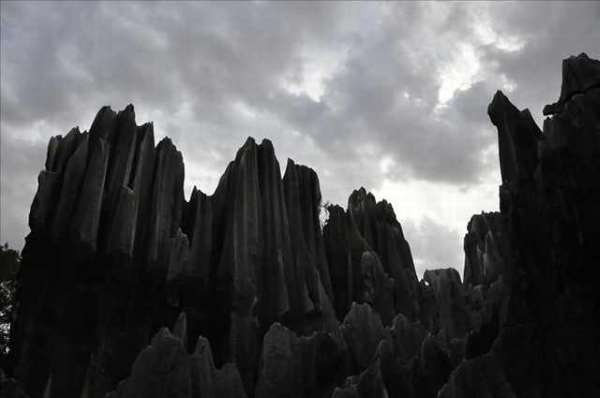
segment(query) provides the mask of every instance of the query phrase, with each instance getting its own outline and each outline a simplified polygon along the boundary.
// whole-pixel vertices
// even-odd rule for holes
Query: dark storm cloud
[[[248,135],[272,138],[282,165],[287,155],[317,169],[325,199],[344,203],[350,191],[360,185],[376,190],[385,181],[425,181],[475,190],[498,166],[489,160],[497,139],[485,111],[496,88],[513,88],[511,96],[520,107],[528,106],[538,118],[543,104],[555,100],[559,91],[560,59],[581,51],[599,57],[598,3],[517,3],[301,3],[243,2],[133,3],[1,2],[2,238],[19,247],[26,228],[25,218],[43,162],[45,144],[50,136],[67,132],[73,124],[87,129],[96,110],[107,103],[118,109],[134,102],[139,122],[154,120],[157,134],[171,136],[185,156],[187,189],[194,183],[210,192],[230,158]],[[437,264],[441,255],[430,254],[424,239],[442,240],[443,228],[458,236],[458,227],[415,220],[407,239],[415,241],[415,257]],[[454,265],[462,248],[456,247],[449,265]],[[473,213],[483,211],[474,204]]]

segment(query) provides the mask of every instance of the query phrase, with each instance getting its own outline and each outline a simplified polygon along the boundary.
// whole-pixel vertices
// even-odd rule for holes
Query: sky
[[[453,267],[463,274],[463,237],[471,215],[498,209],[499,164],[496,132],[485,111],[496,90],[501,89],[518,108],[529,108],[541,127],[543,105],[556,101],[560,92],[561,59],[584,52],[595,58],[600,58],[600,2],[351,3],[347,2],[280,3],[264,2],[225,3],[17,2],[0,2],[0,92],[0,241],[21,250],[28,232],[27,219],[50,136],[67,133],[75,124],[86,130],[102,105],[118,110],[133,102],[138,124],[152,120],[157,137],[170,136],[183,155],[185,164],[185,188],[188,195],[194,185],[210,195],[227,165],[248,136],[271,139],[282,168],[288,157],[317,171],[324,201],[346,206],[349,193],[362,186],[391,203],[409,241],[419,276],[427,269]]]

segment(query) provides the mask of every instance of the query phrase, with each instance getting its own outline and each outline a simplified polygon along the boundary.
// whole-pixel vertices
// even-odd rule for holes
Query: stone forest
[[[499,212],[475,214],[468,223],[464,244],[464,276],[452,268],[426,271],[419,281],[409,246],[391,205],[361,188],[351,192],[346,207],[327,205],[329,217],[323,226],[318,215],[323,207],[318,176],[311,168],[288,161],[283,177],[271,141],[248,138],[225,170],[212,196],[195,189],[187,201],[184,196],[184,161],[169,137],[155,144],[152,122],[137,126],[132,104],[118,113],[106,107],[101,108],[88,131],[73,130],[50,140],[44,169],[40,173],[29,216],[30,231],[23,250],[11,330],[9,360],[0,382],[0,396],[41,398],[418,398],[599,397],[600,387],[600,62],[582,54],[563,60],[560,99],[544,108],[545,120],[541,131],[527,109],[519,110],[498,90],[488,107],[489,120],[497,129],[502,184],[499,188]]]

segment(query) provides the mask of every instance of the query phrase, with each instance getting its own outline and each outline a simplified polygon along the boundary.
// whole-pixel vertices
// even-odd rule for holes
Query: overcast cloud
[[[138,124],[154,120],[157,136],[170,136],[184,155],[186,170],[186,193],[194,185],[211,194],[225,168],[247,136],[271,138],[282,167],[288,157],[314,168],[319,173],[324,200],[345,205],[350,192],[361,185],[391,202],[411,244],[419,275],[428,267],[463,267],[462,238],[471,214],[496,210],[499,174],[496,134],[485,112],[494,92],[501,88],[518,107],[528,107],[540,124],[542,105],[555,101],[559,94],[561,59],[584,51],[597,59],[600,55],[600,2],[502,3],[277,3],[265,2],[243,3],[129,3],[1,2],[1,173],[0,240],[20,249],[28,232],[27,217],[50,136],[66,133],[75,124],[87,130],[97,110],[105,104],[121,110],[129,103],[135,104]]]

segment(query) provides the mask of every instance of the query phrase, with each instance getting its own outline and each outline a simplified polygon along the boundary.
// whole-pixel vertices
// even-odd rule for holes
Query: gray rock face
[[[362,253],[360,279],[362,283],[360,291],[360,300],[371,305],[381,317],[384,324],[389,324],[393,318],[395,313],[394,304],[394,279],[389,277],[384,271],[382,266],[376,253],[371,251],[366,251]]]
[[[464,237],[465,260],[464,276],[465,302],[466,309],[469,315],[470,331],[465,343],[465,356],[469,358],[486,353],[497,336],[499,327],[505,323],[509,296],[507,285],[507,268],[510,258],[510,250],[507,232],[507,219],[500,213],[482,213],[471,218],[467,228],[468,232]]]
[[[349,348],[354,369],[358,370],[366,368],[374,357],[379,342],[386,337],[386,332],[379,316],[371,308],[368,304],[358,304],[354,303],[343,322],[341,330]]]
[[[359,263],[354,253],[360,253],[360,256],[367,249],[367,245],[360,237],[350,218],[341,206],[333,205],[328,208],[329,218],[323,230],[327,256],[330,266],[330,272],[333,291],[333,299],[336,312],[338,319],[342,318],[349,309],[351,304],[354,300],[355,294],[358,294],[358,288],[355,284],[355,275],[359,275]],[[356,249],[352,250],[355,245]]]
[[[296,164],[289,158],[283,181],[290,226],[295,236],[291,238],[300,240],[295,246],[296,252],[304,251],[308,257],[308,261],[318,272],[319,279],[329,297],[332,297],[332,290],[329,272],[329,266],[327,261],[319,218],[321,199],[319,180],[315,171],[305,166]],[[311,281],[315,276],[307,278]]]
[[[438,323],[435,328],[435,331],[443,329],[450,338],[459,337],[464,337],[467,332],[470,328],[468,315],[465,303],[465,295],[458,271],[452,268],[446,269],[428,270],[424,273],[423,280],[427,282],[434,292],[436,305],[434,312],[436,310]]]
[[[258,144],[250,137],[227,168],[212,196],[194,188],[188,201],[183,194],[184,165],[181,154],[167,137],[155,146],[153,124],[136,125],[133,105],[117,113],[104,106],[87,133],[74,128],[65,136],[52,137],[29,217],[31,232],[23,249],[7,376],[0,372],[1,393],[38,398],[110,398],[165,397],[181,398],[306,397],[415,398],[444,397],[565,397],[600,396],[597,311],[600,300],[595,269],[600,260],[597,238],[600,234],[600,64],[583,54],[563,61],[563,88],[558,102],[547,108],[543,134],[527,110],[520,111],[499,91],[487,111],[498,130],[501,177],[500,212],[473,215],[464,240],[465,264],[464,283],[454,269],[428,270],[418,282],[409,246],[392,207],[361,188],[350,194],[347,209],[330,204],[326,225],[320,226],[321,192],[315,171],[289,160],[283,178],[272,144],[267,139]]]
[[[191,385],[189,364],[183,343],[178,337],[174,336],[166,329],[162,329],[153,338],[150,346],[143,350],[134,363],[131,375],[119,389],[117,396],[122,398],[133,397],[191,397]]]
[[[153,337],[151,344],[140,353],[134,362],[130,376],[120,384],[115,392],[110,393],[107,397],[114,398],[160,397],[187,398],[222,397],[246,398],[241,378],[234,364],[227,363],[220,369],[216,369],[212,357],[210,345],[206,339],[201,336],[198,340],[194,352],[189,356],[186,349],[185,338],[187,331],[187,323],[185,314],[181,314],[174,327],[174,334],[164,327]]]
[[[346,346],[338,333],[317,332],[309,336],[298,337],[295,333],[276,322],[271,327],[264,337],[259,377],[255,393],[255,397],[285,397],[328,396],[338,380],[346,375]]]
[[[506,233],[506,222],[500,213],[481,213],[483,214],[473,216],[469,222],[467,228],[468,232],[465,236],[464,241],[465,260],[464,271],[464,282],[465,286],[474,286],[483,284],[488,285],[497,280],[504,272],[505,265],[508,260],[507,256],[509,251]]]
[[[330,271],[335,307],[338,318],[342,318],[349,309],[352,302],[369,302],[380,315],[385,324],[389,325],[395,314],[400,312],[411,318],[416,318],[419,313],[419,286],[408,242],[404,238],[402,229],[390,204],[385,201],[377,202],[372,194],[362,188],[353,192],[349,199],[347,212],[339,206],[332,205],[328,207],[329,218],[323,230],[326,251],[330,266]]]
[[[392,206],[384,200],[377,202],[372,194],[366,192],[363,187],[351,194],[348,203],[348,210],[361,235],[363,236],[367,243],[379,256],[385,272],[391,276],[394,280],[395,311],[400,312],[412,318],[418,313],[417,298],[418,282],[409,245],[405,238],[400,224],[397,220]]]

